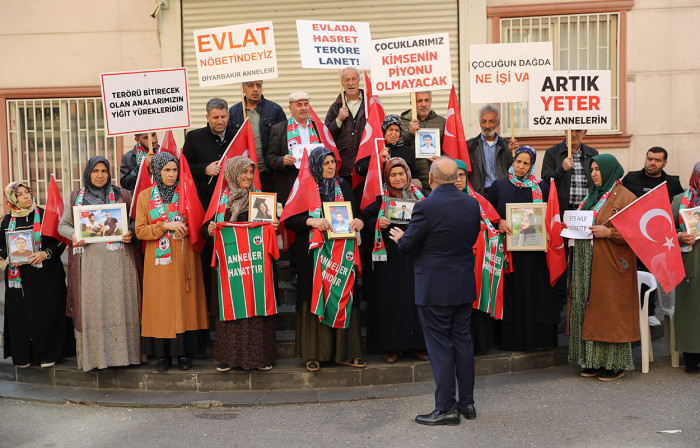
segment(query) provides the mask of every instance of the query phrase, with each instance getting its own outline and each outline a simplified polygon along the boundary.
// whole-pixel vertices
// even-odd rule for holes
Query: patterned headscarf
[[[386,115],[382,123],[382,134],[385,135],[388,128],[392,125],[397,125],[401,131],[402,127],[402,124],[401,119],[398,115],[394,114],[388,114],[390,115]]]
[[[323,146],[319,146],[314,148],[309,155],[309,168],[312,175],[317,184],[318,190],[322,201],[333,201],[334,195],[335,181],[342,184],[342,179],[335,177],[326,180],[323,176],[323,164],[327,156],[331,155],[335,161],[335,154]]]
[[[179,169],[178,159],[171,153],[164,151],[153,156],[151,163],[151,172],[164,204],[172,202],[172,199],[179,181],[179,177],[173,185],[168,186],[163,182],[161,172],[166,165],[171,162],[175,162]]]
[[[624,174],[624,170],[616,158],[610,154],[599,154],[591,159],[591,164],[595,161],[599,168],[602,181],[602,185],[598,187],[592,182],[586,201],[581,208],[583,210],[592,210],[601,198],[607,191],[611,190],[617,180],[619,180]]]
[[[256,165],[252,160],[244,156],[236,156],[228,159],[225,164],[224,169],[224,179],[228,184],[229,188],[227,208],[231,211],[231,221],[237,221],[238,215],[249,210],[249,192],[254,190],[254,184],[252,181],[249,188],[245,189],[240,186],[240,180],[242,175],[247,168],[252,165],[255,172]]]
[[[520,153],[524,153],[524,152],[529,154],[531,158],[531,167],[529,171],[522,177],[515,176],[520,180],[525,180],[529,179],[532,174],[534,174],[535,169],[536,155],[536,151],[532,147],[525,145],[518,147],[513,158],[514,161]]]
[[[83,186],[85,189],[85,194],[83,200],[83,205],[97,205],[109,203],[109,195],[112,179],[109,161],[105,157],[99,156],[94,156],[87,161],[83,177]],[[99,188],[92,184],[91,177],[91,172],[98,163],[105,163],[108,173],[108,177],[107,181],[103,187]],[[121,193],[119,188],[113,188],[115,200],[119,199]]]
[[[700,174],[700,162],[695,164],[689,183],[689,189],[692,195],[690,201],[696,206],[700,206],[700,187],[698,177]]]
[[[16,196],[18,188],[22,186],[28,189],[33,198],[33,194],[30,187],[20,182],[11,182],[6,187],[4,191],[5,200],[8,207],[10,208],[12,217],[25,217],[27,216],[36,209],[36,203],[32,199],[32,205],[27,209],[23,209],[19,204]]]
[[[413,199],[417,199],[411,188],[411,184],[412,178],[410,169],[404,159],[399,157],[395,157],[388,159],[384,166],[383,175],[384,181],[390,197],[396,198]],[[390,184],[390,173],[394,167],[401,167],[405,170],[407,178],[407,182],[403,189],[399,189],[393,188]]]

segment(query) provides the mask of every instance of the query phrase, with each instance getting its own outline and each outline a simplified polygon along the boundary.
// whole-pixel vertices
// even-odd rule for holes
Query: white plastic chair
[[[667,294],[659,284],[658,290],[659,294],[659,305],[664,316],[664,343],[665,355],[668,356],[670,351],[672,367],[679,367],[679,353],[676,348],[675,341],[675,296],[676,292],[675,288],[668,293]]]
[[[643,284],[649,288],[646,292],[640,306],[640,311],[639,318],[641,337],[642,371],[642,373],[649,373],[649,362],[653,362],[653,347],[651,343],[651,337],[648,316],[649,298],[657,287],[657,283],[652,274],[642,271],[637,271],[639,293],[641,296],[641,288]]]

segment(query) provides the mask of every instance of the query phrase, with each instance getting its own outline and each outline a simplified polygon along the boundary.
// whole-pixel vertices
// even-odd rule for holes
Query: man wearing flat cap
[[[285,204],[298,175],[298,160],[294,153],[298,154],[300,159],[303,154],[303,147],[311,149],[322,144],[319,136],[319,132],[309,118],[310,98],[308,93],[301,91],[297,91],[289,94],[289,109],[292,115],[290,119],[273,126],[270,133],[270,142],[265,161],[269,169],[273,170],[273,175],[278,201]]]

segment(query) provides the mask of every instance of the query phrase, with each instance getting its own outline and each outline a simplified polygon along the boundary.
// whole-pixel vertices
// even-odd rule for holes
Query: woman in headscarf
[[[125,203],[128,218],[131,196],[127,190],[111,185],[110,162],[100,155],[89,159],[84,170],[83,188],[73,191],[64,204],[64,213],[58,227],[59,233],[64,237],[70,239],[68,293],[66,314],[74,319],[78,368],[85,371],[140,363],[140,334],[139,307],[141,279],[140,275],[141,257],[131,231],[124,233],[120,242],[87,244],[84,239],[78,240],[74,234],[73,206]]]
[[[575,240],[569,267],[571,273],[570,296],[570,340],[568,362],[581,365],[584,370],[579,374],[584,377],[599,377],[603,381],[614,381],[623,376],[625,371],[634,370],[631,343],[640,339],[638,286],[637,281],[636,256],[609,219],[637,198],[619,182],[625,171],[615,157],[609,154],[601,154],[592,158],[590,164],[593,183],[578,210],[593,210],[592,240]]]
[[[689,183],[689,188],[682,194],[675,196],[672,203],[674,218],[678,224],[678,238],[681,245],[681,251],[685,268],[685,277],[676,288],[675,305],[675,333],[676,349],[683,354],[685,365],[685,371],[689,373],[700,373],[700,285],[698,281],[700,277],[700,251],[696,245],[696,234],[692,234],[679,215],[680,210],[696,207],[700,206],[700,161],[694,166]]]
[[[372,286],[368,303],[368,345],[384,352],[384,360],[389,363],[394,363],[402,352],[421,360],[427,360],[428,356],[425,352],[425,342],[415,302],[414,279],[413,267],[415,255],[403,256],[398,253],[396,243],[388,237],[391,227],[399,227],[404,231],[408,225],[391,224],[387,216],[386,207],[392,198],[418,200],[424,199],[424,193],[411,183],[411,172],[405,161],[399,157],[390,158],[384,165],[383,174],[383,197],[379,197],[376,202],[366,207],[362,215],[368,229],[373,229],[374,233],[366,243],[373,241],[372,263],[364,265],[363,282],[368,281]]]
[[[234,368],[270,370],[276,359],[276,316],[257,316],[227,321],[219,319],[219,294],[213,294],[212,312],[217,316],[215,328],[216,332],[216,358],[218,362],[217,371],[224,372]],[[227,186],[222,192],[214,221],[204,224],[202,230],[209,238],[213,237],[217,222],[247,222],[250,208],[249,197],[250,192],[255,192],[254,179],[256,165],[249,157],[237,156],[227,160],[224,167],[224,176]],[[217,291],[216,270],[213,270],[212,283],[212,291]],[[275,217],[271,224],[277,229],[278,223]]]
[[[307,361],[306,366],[309,371],[317,371],[320,367],[320,363],[326,361],[334,361],[339,364],[362,368],[367,364],[360,360],[361,348],[358,301],[354,301],[350,313],[349,326],[345,328],[332,328],[328,325],[319,321],[319,317],[311,313],[312,293],[315,286],[313,281],[315,256],[320,249],[309,249],[310,233],[317,229],[321,234],[314,235],[323,239],[323,245],[345,240],[328,240],[324,232],[331,230],[331,223],[315,209],[286,218],[284,223],[287,229],[295,232],[295,243],[298,269],[296,346],[297,355]],[[336,176],[336,159],[332,152],[324,147],[316,147],[309,155],[309,170],[317,185],[318,191],[322,202],[351,201],[354,218],[349,225],[350,231],[360,231],[365,224],[359,217],[351,186]],[[359,254],[355,252],[347,252],[345,256],[352,261]]]
[[[137,204],[135,235],[146,244],[144,267],[141,337],[153,339],[153,343],[144,345],[153,348],[153,355],[158,358],[155,366],[159,372],[167,371],[172,363],[171,356],[177,356],[179,369],[187,370],[192,367],[191,359],[197,355],[198,339],[197,330],[208,328],[208,323],[200,257],[191,246],[187,218],[179,214],[179,202],[182,198],[179,183],[179,169],[177,157],[167,152],[161,152],[153,157],[151,163],[154,185],[140,193]]]
[[[394,114],[385,115],[382,125],[383,136],[386,144],[382,154],[382,159],[386,159],[398,157],[403,159],[407,165],[411,173],[413,179],[419,179],[419,171],[415,162],[415,151],[403,143],[401,138],[402,132],[402,123],[400,117]],[[371,158],[369,156],[357,161],[355,168],[357,172],[360,176],[366,176]]]
[[[500,324],[500,349],[508,351],[519,350],[551,349],[557,346],[558,335],[557,330],[560,319],[560,306],[555,289],[551,287],[545,251],[512,251],[512,272],[503,275],[503,318]],[[516,150],[513,165],[509,168],[508,177],[496,180],[488,191],[486,197],[501,217],[506,217],[506,204],[511,203],[541,203],[547,200],[550,185],[534,176],[536,153],[530,146],[521,146]],[[529,231],[534,232],[534,216],[527,216],[521,224],[521,237]],[[513,230],[503,218],[500,222],[493,223],[501,233],[513,234]],[[546,235],[530,233],[527,238],[535,236],[541,240]]]
[[[36,205],[30,188],[23,183],[13,182],[6,187],[4,193],[5,201],[10,210],[0,224],[0,257],[7,259],[10,251],[6,244],[6,232],[23,230],[32,232],[34,240],[34,251],[29,257],[29,264],[9,264],[5,270],[4,358],[12,357],[13,363],[19,367],[27,367],[32,363],[39,363],[43,368],[51,367],[63,357],[74,353],[73,329],[70,320],[65,317],[66,294],[65,273],[60,257],[66,246],[51,236],[41,236],[44,210]]]

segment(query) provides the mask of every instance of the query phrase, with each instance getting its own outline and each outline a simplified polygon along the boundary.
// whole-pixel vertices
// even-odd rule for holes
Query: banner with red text
[[[447,33],[438,34],[404,37],[376,40],[370,42],[370,56],[373,86],[373,94],[378,95],[435,90],[452,89],[449,37]]]
[[[370,69],[370,64],[369,48],[371,39],[369,23],[365,22],[344,22],[326,21],[296,20],[301,62],[302,68],[319,69],[341,69],[350,66],[360,69]]]
[[[251,81],[278,78],[277,61],[275,47],[272,21],[267,21],[196,30],[193,33],[199,84],[202,87],[223,85]]]
[[[529,130],[602,129],[611,129],[612,116],[611,111],[611,72],[607,70],[583,70],[579,71],[533,71],[530,75],[529,92]]]
[[[553,70],[553,47],[551,42],[534,42],[530,43],[506,43],[469,45],[470,102],[475,103],[524,102],[529,100],[529,75],[532,70]]]

